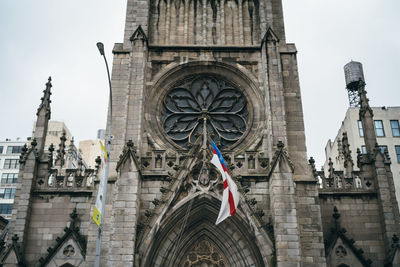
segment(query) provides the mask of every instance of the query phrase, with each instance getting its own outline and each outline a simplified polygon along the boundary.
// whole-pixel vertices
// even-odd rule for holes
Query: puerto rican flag
[[[228,217],[234,215],[239,201],[239,196],[237,186],[230,176],[228,171],[227,166],[223,158],[221,153],[213,141],[212,142],[213,150],[213,156],[211,162],[220,172],[223,179],[223,193],[222,202],[219,214],[216,223],[217,225]]]

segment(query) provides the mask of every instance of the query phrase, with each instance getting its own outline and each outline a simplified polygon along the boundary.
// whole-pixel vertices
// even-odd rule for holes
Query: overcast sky
[[[75,0],[65,1],[43,0],[0,0],[0,140],[20,138],[25,139],[30,136],[35,114],[47,79],[51,74],[53,81],[52,110],[52,119],[64,121],[77,140],[91,139],[95,138],[97,129],[105,127],[108,95],[108,84],[104,63],[96,47],[96,42],[101,41],[105,44],[110,65],[112,58],[111,50],[114,43],[122,41],[126,6],[126,0]],[[400,92],[397,79],[400,75],[400,15],[400,0],[283,0],[287,41],[296,43],[298,51],[298,58],[308,151],[308,155],[316,158],[318,165],[324,162],[324,148],[328,139],[335,137],[349,105],[344,81],[343,66],[352,59],[363,63],[368,95],[373,106],[400,106]]]

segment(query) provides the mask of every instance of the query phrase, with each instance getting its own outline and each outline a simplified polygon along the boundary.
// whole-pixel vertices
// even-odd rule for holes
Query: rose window
[[[188,143],[194,143],[197,137],[202,134],[204,127],[207,132],[208,136],[220,142],[222,148],[229,147],[238,141],[246,131],[248,123],[248,117],[247,102],[245,97],[242,92],[237,89],[230,83],[215,77],[209,76],[204,76],[200,77],[192,77],[181,82],[173,87],[164,98],[162,112],[162,126],[167,136],[177,144],[183,147],[187,147]]]

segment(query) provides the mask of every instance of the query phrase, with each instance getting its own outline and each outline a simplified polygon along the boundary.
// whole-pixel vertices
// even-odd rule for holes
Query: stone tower
[[[110,177],[115,183],[113,190],[112,218],[109,223],[111,243],[105,244],[105,259],[110,265],[134,259],[137,266],[194,266],[203,263],[230,266],[270,266],[275,262],[280,266],[299,266],[306,261],[320,267],[325,265],[320,211],[317,199],[318,194],[316,182],[307,163],[301,98],[298,77],[295,45],[286,43],[281,1],[270,0],[260,1],[249,0],[241,1],[179,1],[138,1],[128,0],[124,42],[114,46],[113,87],[113,140],[111,160],[113,173]],[[231,171],[241,190],[241,202],[238,215],[215,227],[221,196],[221,179],[208,162],[211,158],[209,144],[203,145],[203,131],[218,143],[231,167]],[[134,248],[128,252],[124,244]],[[106,255],[119,255],[113,259]],[[203,255],[203,248],[209,254]]]
[[[346,175],[338,174],[332,169],[328,178],[315,170],[313,160],[307,163],[302,107],[297,68],[295,44],[286,44],[281,0],[148,0],[128,0],[124,41],[115,45],[112,77],[113,95],[112,129],[113,135],[101,258],[102,266],[367,266],[382,266],[385,259],[391,264],[400,258],[398,246],[394,233],[398,234],[398,215],[389,160],[374,148],[374,134],[364,88],[360,89],[361,106],[365,112],[360,113],[368,139],[368,156],[359,156],[362,172],[355,174],[352,169],[353,159],[346,157]],[[99,169],[66,168],[69,151],[62,136],[58,149],[51,147],[45,152],[44,145],[50,111],[51,83],[49,79],[39,108],[35,138],[23,151],[13,217],[9,227],[7,245],[0,245],[0,262],[6,266],[90,266],[94,264],[97,229],[91,218],[98,188]],[[221,201],[222,183],[220,175],[209,162],[211,158],[210,139],[214,140],[221,149],[240,192],[240,202],[237,213],[220,224],[215,225]],[[342,228],[350,223],[344,215],[354,216],[350,211],[363,210],[366,205],[375,211],[374,217],[360,216],[359,225],[374,225],[374,235],[360,234],[352,224],[348,233]],[[367,257],[359,250],[360,246],[366,250]],[[355,244],[348,236],[357,236]],[[343,150],[349,155],[348,146]]]

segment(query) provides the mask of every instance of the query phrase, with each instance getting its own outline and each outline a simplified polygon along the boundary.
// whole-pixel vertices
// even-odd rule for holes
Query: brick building
[[[333,171],[327,177],[315,170],[313,159],[307,161],[301,98],[297,69],[295,44],[286,44],[281,0],[253,1],[160,1],[128,0],[124,41],[114,46],[112,116],[107,119],[113,123],[109,179],[101,258],[102,266],[380,266],[386,263],[390,266],[399,262],[398,247],[399,217],[389,159],[377,149],[373,121],[363,83],[359,83],[361,113],[367,154],[359,156],[360,172],[353,171],[351,157],[347,157],[345,177]],[[93,266],[98,228],[91,220],[98,185],[96,178],[100,169],[65,168],[65,155],[60,148],[54,161],[44,150],[45,134],[50,116],[50,91],[52,84],[48,81],[39,109],[34,142],[23,154],[20,161],[19,187],[16,192],[16,203],[6,245],[2,250],[1,262],[5,265],[54,266]],[[237,214],[216,226],[215,222],[220,204],[222,188],[220,176],[209,162],[211,156],[208,137],[212,138],[222,150],[240,191],[240,203]],[[345,186],[336,188],[338,178]],[[318,183],[318,177],[323,181],[321,189]]]
[[[7,219],[11,219],[11,215],[18,178],[19,164],[19,157],[23,147],[26,142],[21,140],[13,140],[7,139],[0,142],[0,204],[0,215]]]

